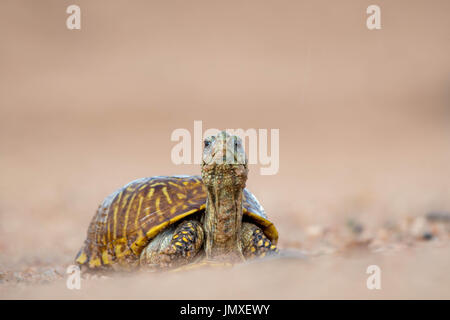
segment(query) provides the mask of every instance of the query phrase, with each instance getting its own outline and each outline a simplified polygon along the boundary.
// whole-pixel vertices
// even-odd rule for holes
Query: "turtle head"
[[[207,186],[214,186],[219,187],[224,186],[244,188],[248,172],[247,162],[248,162],[241,140],[238,136],[230,135],[225,131],[221,131],[215,136],[207,137],[204,141],[202,168],[202,177],[203,183]]]

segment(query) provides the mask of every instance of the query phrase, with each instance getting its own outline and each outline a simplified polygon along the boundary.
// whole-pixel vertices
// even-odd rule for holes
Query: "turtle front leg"
[[[184,265],[192,261],[200,250],[203,244],[204,236],[203,228],[199,222],[194,220],[187,220],[179,224],[176,228],[162,233],[155,238],[144,250],[141,254],[140,261],[141,266],[145,266],[151,269],[171,268]]]
[[[245,258],[248,259],[259,257],[263,257],[267,255],[274,254],[278,253],[278,249],[265,235],[261,229],[254,224],[245,222],[242,225],[241,237],[242,247],[243,253]]]

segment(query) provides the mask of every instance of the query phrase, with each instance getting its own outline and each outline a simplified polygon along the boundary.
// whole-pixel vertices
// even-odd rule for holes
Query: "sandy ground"
[[[137,0],[133,6],[122,0],[106,6],[107,1],[79,1],[84,19],[82,30],[75,33],[64,28],[66,3],[52,0],[41,6],[31,1],[2,1],[0,8],[1,68],[0,89],[0,299],[85,298],[165,299],[170,298],[358,298],[450,298],[450,179],[449,38],[448,1],[435,1],[433,8],[424,1],[379,1],[383,11],[383,30],[372,32],[365,29],[365,9],[370,2],[342,1],[338,7],[322,1],[253,2],[242,5],[197,1],[197,6],[169,0],[165,5]],[[280,259],[222,269],[201,269],[177,273],[117,275],[106,278],[83,279],[81,291],[66,289],[66,269],[83,243],[89,221],[103,198],[127,182],[144,176],[200,173],[197,165],[174,165],[169,157],[174,144],[169,137],[176,128],[193,129],[193,120],[202,120],[205,128],[280,128],[280,171],[274,176],[259,175],[260,165],[251,165],[248,187],[255,193],[280,231],[280,249],[294,248],[303,252],[305,259]],[[367,290],[367,266],[378,265],[382,272],[382,290]]]

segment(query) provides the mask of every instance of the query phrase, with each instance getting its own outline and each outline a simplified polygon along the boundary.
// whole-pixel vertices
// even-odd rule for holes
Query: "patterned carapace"
[[[188,216],[205,209],[206,193],[200,176],[160,176],[135,180],[108,196],[99,207],[96,214],[90,224],[84,245],[76,257],[76,262],[81,265],[86,265],[90,268],[108,267],[114,263],[129,267],[137,266],[141,252],[149,242],[153,238],[165,228]],[[276,244],[278,236],[275,226],[268,220],[264,210],[254,195],[245,188],[243,208],[244,218],[248,219],[260,227],[271,241]]]

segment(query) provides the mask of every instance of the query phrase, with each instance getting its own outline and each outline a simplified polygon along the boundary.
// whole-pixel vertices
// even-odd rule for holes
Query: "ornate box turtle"
[[[139,267],[160,269],[184,265],[202,260],[215,261],[242,261],[255,257],[261,257],[278,251],[276,247],[278,233],[273,223],[269,221],[263,208],[253,194],[245,188],[248,173],[247,160],[240,138],[228,134],[224,131],[204,140],[202,176],[157,176],[133,181],[108,196],[99,207],[89,226],[85,242],[75,259],[77,264],[88,270],[103,270],[107,269],[132,270]]]

